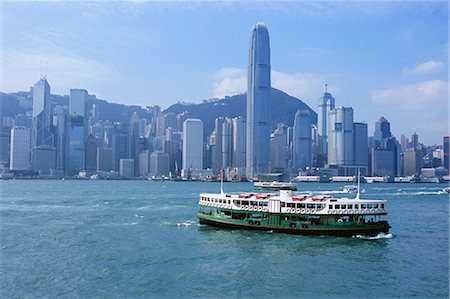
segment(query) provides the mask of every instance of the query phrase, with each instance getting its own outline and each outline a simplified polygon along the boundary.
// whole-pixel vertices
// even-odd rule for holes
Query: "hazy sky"
[[[165,108],[180,100],[200,102],[204,99],[240,93],[246,91],[248,48],[248,41],[252,25],[258,21],[267,23],[271,43],[272,85],[302,100],[317,111],[317,102],[326,82],[338,106],[354,107],[354,120],[369,123],[369,135],[373,134],[374,122],[384,115],[391,123],[391,129],[397,138],[417,132],[421,142],[442,144],[442,136],[448,135],[448,38],[448,1],[356,2],[285,2],[149,2],[141,1],[119,2],[10,2],[1,1],[1,36],[2,63],[1,92],[27,90],[40,78],[41,64],[54,94],[68,94],[70,88],[83,88],[103,99],[113,102],[142,105],[159,105]]]

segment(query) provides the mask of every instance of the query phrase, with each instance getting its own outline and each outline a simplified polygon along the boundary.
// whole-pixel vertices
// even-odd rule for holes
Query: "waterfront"
[[[0,181],[1,201],[1,293],[3,298],[46,297],[118,298],[153,297],[371,297],[448,297],[449,282],[448,196],[442,193],[445,184],[363,184],[363,197],[388,199],[392,239],[368,241],[351,238],[309,237],[242,231],[223,230],[197,225],[198,192],[219,192],[219,183],[152,182],[146,181],[12,181]],[[299,190],[321,192],[341,196],[342,184],[324,184],[307,183],[298,185]],[[251,183],[226,183],[225,191],[249,191]]]

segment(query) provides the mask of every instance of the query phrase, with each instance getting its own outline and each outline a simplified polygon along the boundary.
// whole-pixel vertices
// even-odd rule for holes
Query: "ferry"
[[[271,181],[273,182],[255,182],[254,185],[254,189],[257,190],[289,190],[296,191],[297,187],[295,183],[291,183],[283,182]]]
[[[223,228],[257,230],[303,235],[321,235],[349,237],[358,235],[367,236],[375,236],[381,233],[389,234],[390,225],[385,219],[387,212],[387,200],[379,200],[359,199],[359,191],[354,198],[336,198],[329,196],[315,196],[308,194],[295,194],[289,190],[281,190],[275,194],[263,194],[253,193],[231,194],[223,192],[223,187],[220,193],[200,193],[198,217],[200,224],[204,224]]]

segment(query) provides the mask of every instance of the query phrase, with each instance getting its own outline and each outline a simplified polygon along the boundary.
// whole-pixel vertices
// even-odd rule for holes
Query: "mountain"
[[[202,120],[204,124],[204,133],[207,137],[214,129],[214,122],[216,117],[235,117],[240,116],[246,119],[246,93],[223,98],[216,101],[206,101],[200,104],[191,104],[187,105],[178,103],[171,106],[164,111],[164,113],[171,112],[175,114],[186,112],[188,118],[198,118]],[[295,114],[297,110],[306,109],[310,111],[313,123],[317,123],[317,113],[302,101],[283,92],[272,87],[271,93],[272,129],[276,128],[278,123],[283,123],[289,126],[293,125]]]

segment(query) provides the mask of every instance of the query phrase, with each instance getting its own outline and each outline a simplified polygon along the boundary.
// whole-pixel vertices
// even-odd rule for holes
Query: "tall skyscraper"
[[[52,131],[52,118],[50,96],[50,86],[45,77],[37,82],[33,87],[33,97],[32,120],[32,133],[31,137],[32,153],[32,166],[34,170],[41,174],[50,174],[50,170],[56,168],[56,154],[54,146],[54,135]]]
[[[331,166],[340,166],[353,165],[354,161],[353,130],[354,130],[353,119],[353,109],[351,108],[339,107],[329,112],[328,117],[329,130],[328,131],[328,164]]]
[[[270,128],[271,122],[270,103],[271,81],[270,72],[271,68],[270,63],[270,47],[268,30],[265,24],[261,23],[256,23],[252,29],[249,45],[248,78],[247,99],[247,115],[246,168],[247,177],[252,178],[259,173],[268,172],[269,168],[270,150]]]
[[[217,173],[217,171],[223,167],[222,143],[223,141],[223,125],[225,121],[224,117],[220,117],[215,119],[215,125],[214,129],[213,134],[214,135],[212,139],[213,143],[212,150],[212,167],[215,173]]]
[[[52,121],[51,107],[50,96],[50,86],[45,78],[41,78],[33,87],[33,103],[32,116],[33,120],[32,139],[32,149],[42,145],[54,146],[53,134],[51,129]]]
[[[67,134],[68,143],[66,161],[67,159],[66,168],[66,172],[70,175],[75,174],[84,169],[85,169],[85,144],[86,140],[85,121],[85,115],[87,96],[88,94],[86,90],[80,89],[70,89],[68,125]]]
[[[222,168],[226,168],[231,166],[232,164],[232,153],[233,147],[232,140],[233,142],[232,135],[232,122],[230,118],[225,118],[225,119],[222,125]]]
[[[10,170],[30,170],[31,166],[30,161],[30,144],[31,138],[30,129],[22,126],[14,126],[11,130],[10,155]]]
[[[327,85],[325,85],[326,89],[324,94],[319,98],[318,103],[318,122],[317,126],[318,134],[318,155],[317,160],[318,166],[323,166],[327,160],[328,146],[328,113],[335,109],[335,100],[331,94],[327,90]]]
[[[203,122],[199,119],[193,119],[189,118],[184,121],[183,126],[183,140],[182,163],[182,167],[185,172],[187,172],[191,169],[203,169]]]
[[[293,168],[296,170],[300,169],[304,170],[312,165],[312,121],[311,116],[309,110],[298,110],[295,115],[293,129]]]
[[[381,116],[379,120],[375,122],[375,131],[374,133],[375,147],[378,147],[383,140],[387,138],[391,137],[390,125],[389,121],[385,118]]]

